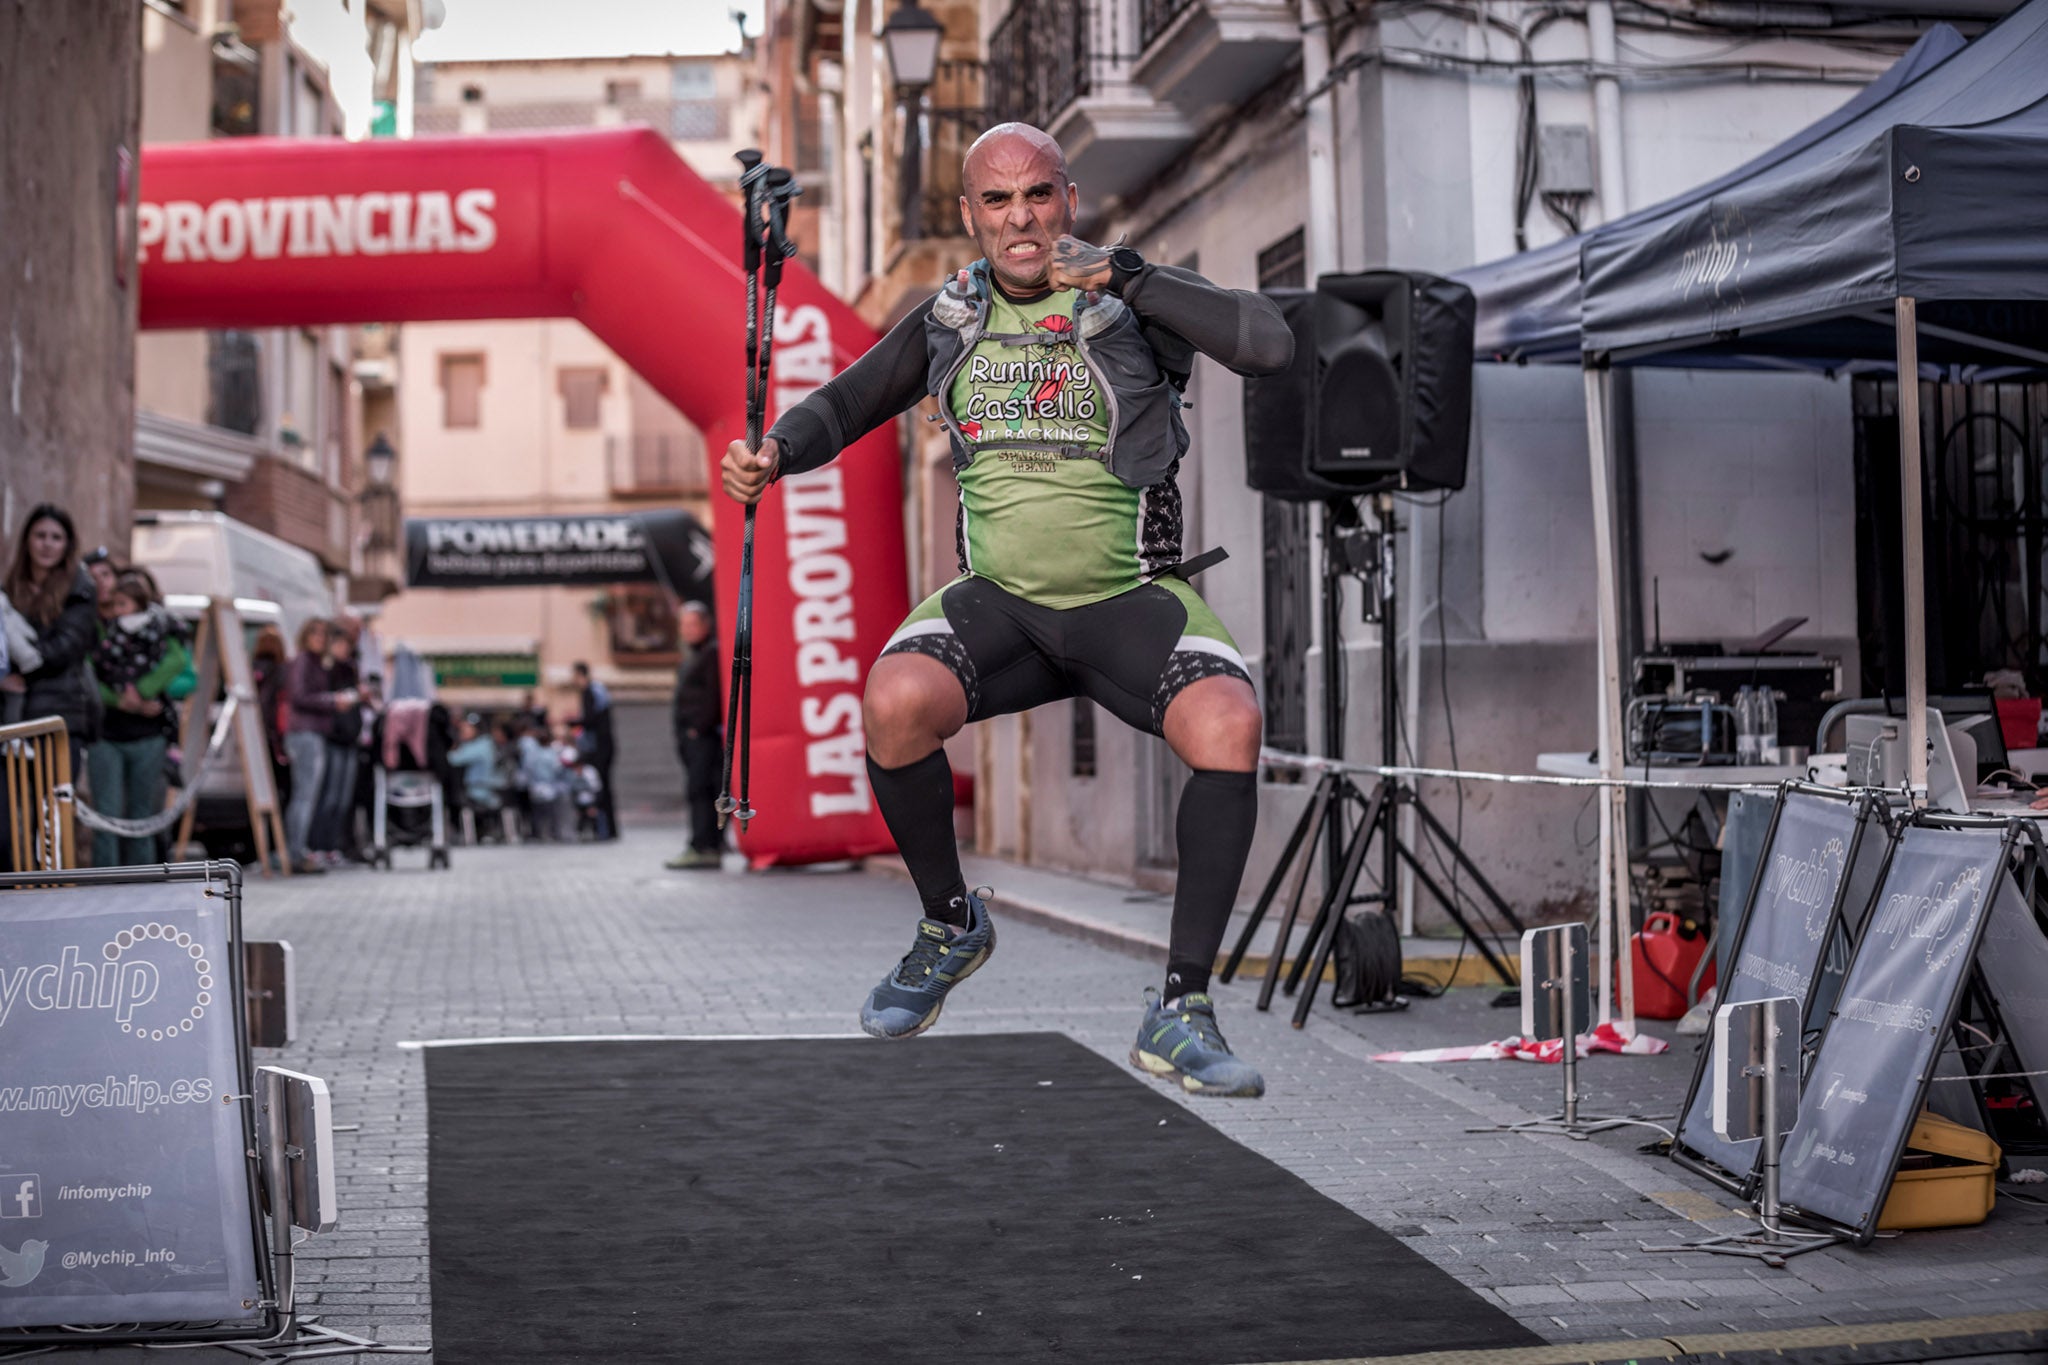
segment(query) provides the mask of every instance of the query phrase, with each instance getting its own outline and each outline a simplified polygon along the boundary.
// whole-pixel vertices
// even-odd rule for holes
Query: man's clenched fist
[[[723,487],[728,496],[744,504],[754,504],[763,496],[779,463],[779,442],[765,438],[759,452],[750,452],[743,440],[735,440],[730,443],[723,459],[721,468]]]

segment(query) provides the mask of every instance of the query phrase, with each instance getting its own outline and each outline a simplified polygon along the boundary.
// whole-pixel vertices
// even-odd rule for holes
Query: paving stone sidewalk
[[[853,1033],[859,999],[907,944],[913,905],[901,880],[877,872],[671,873],[660,868],[672,838],[635,829],[614,845],[456,849],[453,872],[427,873],[421,856],[400,851],[397,871],[249,883],[245,932],[290,941],[296,952],[300,1041],[268,1060],[324,1077],[333,1089],[344,1225],[299,1250],[302,1308],[336,1327],[398,1344],[430,1341],[425,1100],[421,1052],[399,1047],[405,1040],[602,1033],[742,1034]],[[1665,1161],[1636,1152],[1637,1136],[1583,1142],[1466,1130],[1553,1110],[1556,1071],[1512,1062],[1420,1067],[1370,1062],[1380,1049],[1482,1041],[1514,1031],[1513,1012],[1489,1009],[1490,990],[1469,988],[1394,1015],[1358,1016],[1318,1008],[1303,1032],[1252,1008],[1254,982],[1219,987],[1219,1012],[1235,1049],[1265,1069],[1270,1094],[1259,1102],[1181,1100],[1215,1126],[1386,1229],[1553,1342],[2048,1310],[2048,1209],[2003,1201],[1989,1224],[1802,1256],[1783,1271],[1727,1258],[1643,1254],[1637,1246],[1738,1229],[1730,1197]],[[1036,923],[1004,923],[999,955],[946,1009],[947,1031],[1059,1030],[1122,1064],[1156,967],[1141,957]],[[1597,1058],[1584,1071],[1594,1106],[1677,1103],[1692,1061],[1680,1051],[1663,1058]],[[80,1355],[98,1362],[163,1357],[103,1348]],[[209,1348],[182,1355],[197,1364],[242,1358]]]

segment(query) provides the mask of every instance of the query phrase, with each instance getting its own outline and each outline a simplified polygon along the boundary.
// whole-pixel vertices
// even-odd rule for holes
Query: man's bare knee
[[[1176,754],[1193,768],[1229,771],[1250,771],[1256,767],[1262,729],[1262,714],[1252,688],[1239,677],[1216,676],[1193,683],[1170,704],[1165,717],[1164,736]]]
[[[945,666],[925,655],[896,653],[879,660],[869,674],[863,700],[864,722],[869,752],[876,763],[889,769],[921,760],[962,727],[966,720],[966,699],[958,679]]]

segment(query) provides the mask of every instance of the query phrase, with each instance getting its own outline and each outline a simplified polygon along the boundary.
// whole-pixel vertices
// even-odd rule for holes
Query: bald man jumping
[[[1177,811],[1178,872],[1164,990],[1148,988],[1132,1063],[1197,1095],[1260,1096],[1261,1074],[1231,1053],[1218,1028],[1208,983],[1253,839],[1261,713],[1245,666],[1226,629],[1184,579],[1179,464],[1189,445],[1180,398],[1197,352],[1244,376],[1276,373],[1291,362],[1292,338],[1276,306],[1256,293],[1221,289],[1195,274],[1073,237],[1079,197],[1058,144],[1038,128],[1006,122],[979,137],[965,157],[960,215],[983,255],[849,367],[779,418],[756,454],[734,441],[722,461],[724,490],[743,504],[757,501],[776,477],[820,468],[860,436],[932,396],[950,436],[960,495],[957,530],[960,576],[912,611],[869,672],[864,701],[869,776],[880,807],[915,882],[924,910],[910,951],[871,992],[860,1014],[863,1031],[880,1038],[909,1038],[933,1026],[950,989],[987,962],[996,942],[988,906],[965,886],[952,826],[953,779],[942,744],[967,723],[1079,695],[1166,742],[1192,770]]]

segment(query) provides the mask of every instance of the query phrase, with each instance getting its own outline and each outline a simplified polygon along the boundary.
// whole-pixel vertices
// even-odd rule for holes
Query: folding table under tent
[[[1575,302],[1592,468],[1601,695],[1600,771],[1610,779],[1622,773],[1622,717],[1619,617],[1608,417],[1612,365],[1835,370],[1852,364],[1922,376],[1924,366],[1979,368],[2001,374],[2048,371],[2048,83],[2048,0],[2033,0],[1960,49],[1934,31],[1873,86],[1832,115],[1721,180],[1576,238],[1577,294],[1544,270],[1486,266],[1461,276],[1479,294],[1481,351],[1497,359],[1563,357],[1559,343]],[[1899,384],[1909,783],[1918,795],[1926,791],[1924,602],[1914,587],[1924,578],[1918,385]],[[1617,847],[1621,790],[1610,787],[1601,814],[1602,942],[1621,943],[1629,898],[1626,853]],[[1619,1012],[1633,1020],[1632,983],[1623,971]]]

